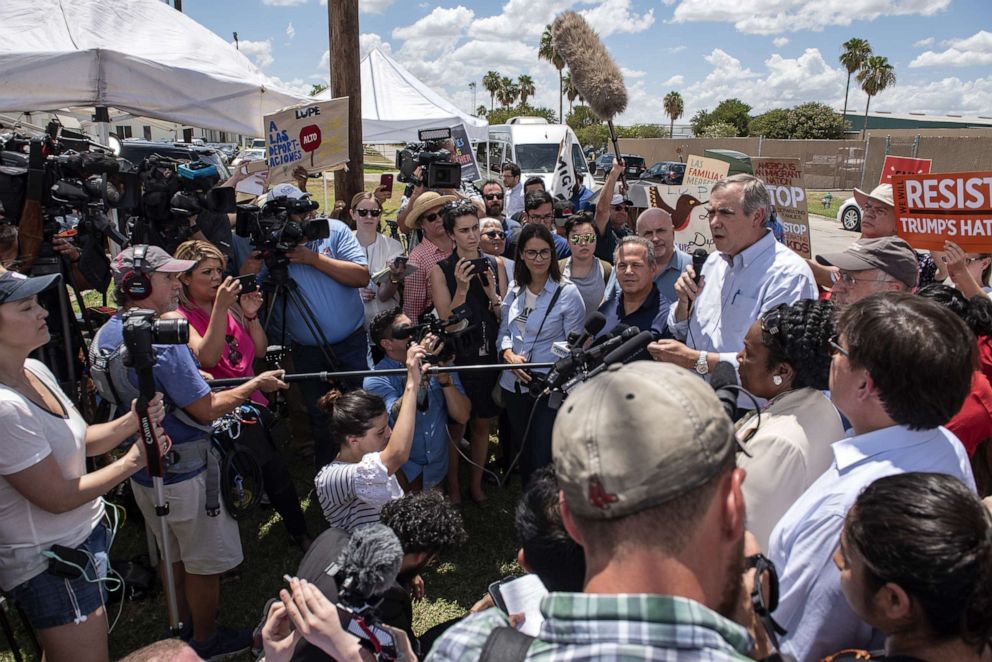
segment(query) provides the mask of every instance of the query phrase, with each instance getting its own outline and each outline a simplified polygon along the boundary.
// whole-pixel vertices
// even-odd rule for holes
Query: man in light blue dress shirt
[[[736,365],[736,355],[742,347],[744,337],[750,326],[764,312],[780,304],[790,304],[805,298],[816,298],[817,290],[811,270],[803,259],[775,239],[765,225],[771,210],[771,199],[763,182],[752,175],[739,174],[717,182],[712,188],[708,205],[709,225],[717,252],[710,254],[702,269],[702,276],[698,284],[693,281],[694,271],[690,265],[675,283],[677,303],[670,308],[669,329],[676,339],[661,340],[649,345],[649,351],[656,360],[671,362],[706,376],[721,360]]]
[[[840,572],[833,559],[846,515],[862,490],[878,478],[899,473],[919,471],[950,474],[975,489],[969,458],[961,442],[942,426],[959,410],[969,391],[976,348],[963,322],[946,308],[905,291],[875,294],[847,307],[838,321],[829,381],[832,401],[853,426],[853,437],[832,443],[833,463],[782,516],[771,534],[768,553],[780,576],[780,601],[774,617],[788,632],[782,639],[782,650],[802,661],[814,661],[845,648],[879,649],[885,638],[853,613],[841,591]]]

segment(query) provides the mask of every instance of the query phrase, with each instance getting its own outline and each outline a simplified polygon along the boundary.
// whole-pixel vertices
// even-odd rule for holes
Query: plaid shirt
[[[403,307],[404,312],[414,324],[418,323],[421,314],[433,308],[431,285],[431,274],[433,266],[442,261],[451,255],[451,251],[445,252],[425,237],[410,253],[409,263],[417,266],[418,270],[404,280]]]
[[[679,597],[643,594],[608,595],[573,593],[554,593],[542,599],[541,610],[546,619],[525,659],[546,662],[653,660],[658,661],[713,661],[746,660],[753,641],[745,629],[695,601]],[[437,642],[427,657],[427,662],[478,660],[487,638],[494,628],[509,624],[505,614],[495,608],[468,617],[447,631]]]

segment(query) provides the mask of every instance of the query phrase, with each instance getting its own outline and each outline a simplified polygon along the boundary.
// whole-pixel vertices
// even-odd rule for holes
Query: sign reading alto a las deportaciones
[[[945,240],[952,240],[968,253],[992,253],[992,172],[965,172],[904,175],[896,175],[892,177],[897,228],[897,233],[915,248],[935,250],[943,250]]]

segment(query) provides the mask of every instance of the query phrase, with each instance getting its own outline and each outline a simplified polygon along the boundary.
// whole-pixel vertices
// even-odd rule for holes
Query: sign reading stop
[[[321,131],[319,126],[311,124],[304,127],[300,130],[299,138],[301,147],[304,152],[310,153],[311,157],[311,166],[313,166],[315,153],[321,143]]]

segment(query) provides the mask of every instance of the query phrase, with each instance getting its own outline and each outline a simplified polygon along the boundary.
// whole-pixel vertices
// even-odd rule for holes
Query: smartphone
[[[406,255],[398,255],[394,260],[394,265],[399,266],[405,266],[410,258]]]
[[[472,266],[472,275],[488,273],[490,266],[489,258],[485,257],[478,258],[469,260]]]
[[[55,558],[49,557],[48,571],[52,574],[59,577],[69,579],[76,579],[82,576],[82,569],[86,568],[89,561],[89,556],[84,551],[59,545],[52,545],[50,552],[59,558]]]
[[[380,186],[385,188],[389,193],[389,197],[392,197],[393,189],[394,175],[390,173],[383,173],[380,178]]]
[[[507,613],[507,609],[500,589],[503,584],[516,580],[517,576],[512,575],[491,583],[488,587],[488,592],[496,607],[505,613]]]
[[[241,285],[240,295],[256,291],[258,288],[256,274],[247,274],[245,275],[235,277],[235,280],[239,281]]]
[[[380,660],[396,660],[398,656],[398,649],[393,635],[373,621],[367,620],[350,609],[339,604],[335,604],[343,628],[362,641],[362,645],[377,654]]]

